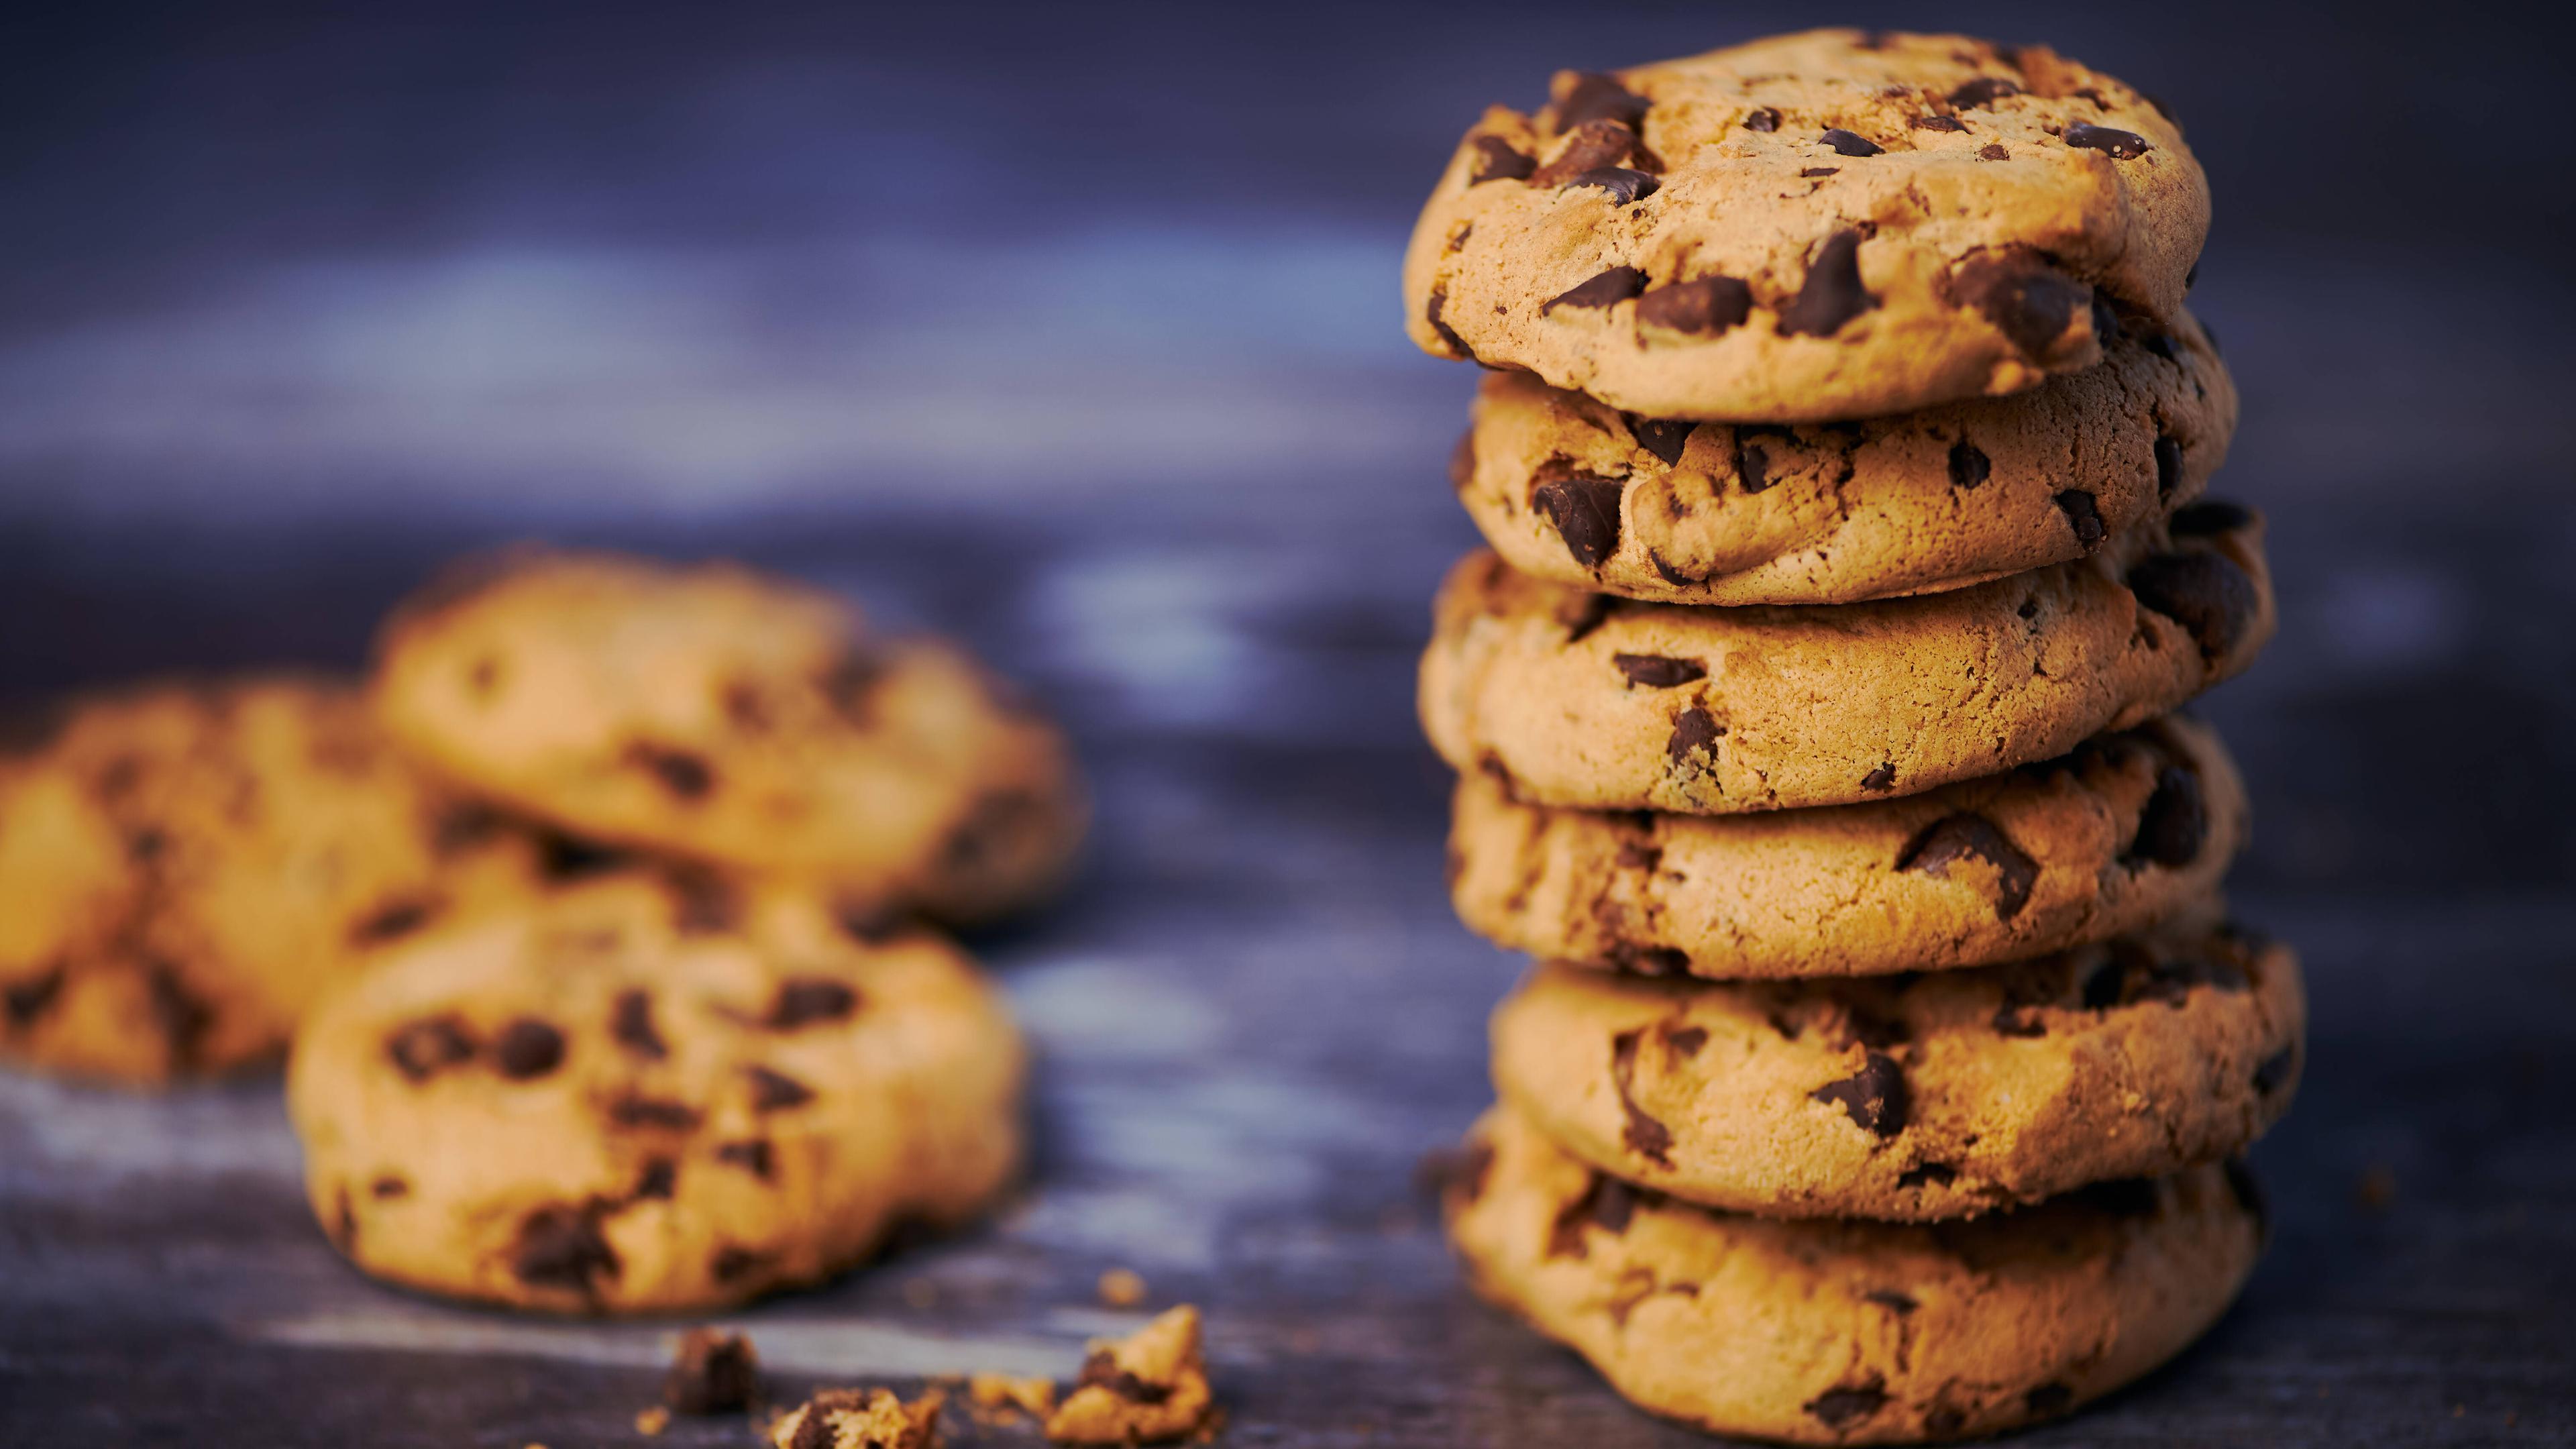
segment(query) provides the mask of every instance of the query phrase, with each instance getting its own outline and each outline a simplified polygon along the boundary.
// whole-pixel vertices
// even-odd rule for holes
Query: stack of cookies
[[[1019,1163],[1024,1049],[999,993],[929,924],[977,922],[1033,902],[1060,884],[1084,826],[1082,795],[1064,737],[964,654],[937,641],[879,639],[837,598],[731,566],[672,567],[607,555],[515,550],[456,569],[387,622],[370,684],[277,678],[161,685],[80,701],[0,763],[0,1057],[37,1069],[149,1085],[260,1064],[293,1042],[288,1094],[313,1207],[334,1244],[369,1273],[425,1289],[553,1312],[662,1311],[718,1306],[823,1277],[862,1258],[903,1223],[951,1224],[986,1207]]]
[[[2063,1412],[2147,1372],[2213,1323],[2247,1275],[2261,1240],[2259,1208],[2235,1156],[2286,1108],[2301,1057],[2303,990],[2293,956],[2227,920],[2217,889],[2249,826],[2244,792],[2219,737],[2177,708],[2247,665],[2273,627],[2257,516],[2201,496],[2236,422],[2231,379],[2183,300],[2209,219],[2205,182],[2171,119],[2135,89],[2049,52],[1952,37],[1822,31],[1609,74],[1560,73],[1536,114],[1491,108],[1458,148],[1414,235],[1404,271],[1412,335],[1427,351],[1488,366],[1451,478],[1489,544],[1447,577],[1419,684],[1424,728],[1459,776],[1449,859],[1454,904],[1474,930],[1543,959],[1493,1018],[1496,1109],[1478,1125],[1448,1201],[1450,1232],[1480,1291],[1586,1355],[1632,1401],[1716,1431],[1811,1443],[1899,1442],[1985,1434]]]

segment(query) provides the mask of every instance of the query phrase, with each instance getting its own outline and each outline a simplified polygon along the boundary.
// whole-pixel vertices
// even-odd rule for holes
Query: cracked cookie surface
[[[150,685],[65,703],[40,738],[0,752],[0,1058],[49,1072],[149,1086],[273,1061],[303,1011],[368,942],[433,905],[450,886],[450,870],[480,842],[471,815],[396,758],[352,687],[320,679],[272,676]]]
[[[2003,48],[1961,36],[1814,31],[1601,75],[1560,72],[1538,113],[1491,107],[1464,138],[1417,223],[1403,267],[1408,331],[1428,352],[1521,370],[1643,416],[1785,423],[1884,415],[1977,395],[2011,393],[2095,365],[2122,312],[2175,315],[2209,224],[2208,188],[2176,125],[2135,89],[2039,47]]]
[[[1473,427],[1451,462],[1458,495],[1490,545],[1518,570],[1558,582],[1651,601],[1724,605],[1836,603],[1937,592],[2078,558],[2198,497],[2224,459],[2238,412],[2234,385],[2195,322],[2179,313],[2172,324],[2114,340],[2102,365],[2011,397],[1968,401],[1865,422],[1789,426],[1645,419],[1515,372],[1488,374],[1475,401]]]
[[[1420,664],[1418,704],[1426,734],[1452,768],[1498,773],[1520,798],[1539,804],[1714,814],[1845,804],[1923,791],[2065,754],[2090,735],[2137,726],[2244,668],[2270,635],[2274,620],[2258,516],[2233,504],[2205,500],[2177,512],[2166,530],[2135,529],[2086,558],[1948,593],[1854,604],[1723,609],[1640,603],[1529,578],[1482,550],[1453,567],[1436,600],[1434,636]]]
[[[482,912],[405,940],[315,1012],[297,1038],[287,1088],[312,1207],[338,1249],[376,1277],[460,1297],[561,1312],[633,1312],[712,1307],[819,1279],[863,1259],[903,1222],[948,1226],[975,1215],[1007,1181],[1019,1158],[1023,1047],[1003,1004],[956,949],[931,934],[838,918],[808,892],[776,886],[678,890],[669,876],[624,871],[575,883],[519,908]]]
[[[1466,925],[1500,945],[1549,959],[1642,972],[1733,979],[1855,975],[1974,966],[2028,957],[2149,927],[2210,894],[2249,835],[2249,812],[2241,781],[2214,730],[2171,715],[2136,729],[2090,739],[2063,758],[1914,795],[1858,804],[1725,816],[1549,808],[1515,801],[1506,783],[1478,770],[1461,776],[1455,792],[1449,854],[1451,898]]]
[[[2240,1153],[2290,1105],[2303,1053],[2304,995],[2297,959],[2287,947],[2225,927],[2177,926],[2019,963],[1908,976],[1760,983],[1672,982],[1541,965],[1498,1008],[1492,1021],[1493,1073],[1500,1095],[1571,1153],[1615,1175],[1695,1202],[1768,1216],[1920,1221],[1967,1216],[2110,1179],[2155,1176]]]
[[[2100,1184],[2037,1206],[1965,1222],[1913,1225],[1826,1220],[1778,1221],[1714,1212],[1629,1186],[1566,1155],[1506,1108],[1480,1121],[1444,1194],[1448,1233],[1478,1293],[1583,1355],[1632,1403],[1717,1433],[1799,1443],[1858,1444],[1978,1437],[2053,1417],[2137,1379],[2182,1349],[2217,1320],[2247,1277],[2261,1247],[2261,1209],[2252,1180],[2234,1165],[2201,1167],[2169,1178]]]
[[[987,918],[1046,896],[1068,871],[1086,816],[1074,763],[1064,737],[956,648],[928,639],[878,640],[837,597],[730,565],[673,566],[609,555],[521,550],[474,561],[405,603],[380,634],[375,698],[381,717],[404,744],[457,784],[580,835],[741,869],[811,880],[847,897],[911,907],[952,922]]]

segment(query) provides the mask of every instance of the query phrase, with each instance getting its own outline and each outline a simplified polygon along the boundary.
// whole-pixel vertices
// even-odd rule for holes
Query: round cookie
[[[1560,72],[1536,116],[1493,106],[1464,138],[1415,227],[1403,268],[1409,332],[1430,353],[1524,371],[1646,417],[1786,423],[1887,415],[1981,394],[2004,394],[2095,365],[2124,311],[2176,315],[2209,224],[2207,183],[2173,122],[2131,87],[2035,46],[2010,50],[1960,36],[1811,31],[1600,76]]]
[[[2254,1181],[2234,1164],[2202,1167],[2162,1180],[2105,1183],[2040,1205],[1966,1222],[1918,1225],[1822,1220],[1787,1222],[1732,1215],[1678,1202],[1591,1171],[1506,1108],[1480,1121],[1444,1196],[1449,1235],[1478,1293],[1586,1357],[1624,1397],[1646,1409],[1717,1433],[1797,1443],[1872,1444],[1983,1436],[2056,1416],[2145,1375],[2215,1324],[2249,1274],[2264,1236]]]
[[[559,1312],[629,1312],[709,1308],[822,1278],[863,1258],[906,1220],[949,1226],[973,1215],[1005,1184],[1019,1157],[1023,1047],[1001,1000],[954,948],[930,934],[857,935],[808,891],[773,886],[711,892],[628,871],[581,882],[524,905],[432,929],[382,953],[374,968],[316,1010],[296,1039],[287,1090],[313,1208],[336,1247],[371,1275],[444,1294]]]
[[[1935,1221],[2043,1199],[2096,1180],[2159,1175],[2240,1152],[2287,1108],[2297,1080],[2304,1020],[2303,982],[2291,950],[2223,927],[2181,925],[2030,961],[1910,976],[1767,983],[1670,982],[1541,965],[1498,1008],[1492,1022],[1492,1071],[1501,1096],[1574,1155],[1628,1180],[1696,1202],[1769,1216]]]
[[[2234,765],[2209,727],[2172,715],[2134,730],[2090,739],[2064,758],[1893,800],[1722,817],[1561,809],[1516,802],[1506,784],[1478,771],[1462,775],[1456,790],[1449,850],[1451,898],[1467,926],[1501,945],[1544,958],[1651,973],[1729,979],[1840,976],[1984,965],[2111,938],[2164,921],[2213,892],[2250,832],[2248,803]]]
[[[2202,502],[2176,512],[2168,530],[2134,529],[2087,558],[1945,594],[1843,605],[1722,609],[1639,603],[1531,579],[1480,550],[1451,570],[1435,604],[1435,634],[1420,666],[1419,709],[1428,738],[1455,769],[1499,772],[1519,798],[1541,804],[1713,814],[1844,804],[1926,790],[2064,754],[2089,735],[2138,725],[2245,667],[2275,623],[2257,516],[2230,503]]]
[[[1866,422],[1796,426],[1703,424],[1636,417],[1521,373],[1488,374],[1475,403],[1473,428],[1453,459],[1453,482],[1488,543],[1518,570],[1554,581],[1652,601],[1723,605],[1838,603],[1943,591],[2077,558],[2197,497],[2225,456],[2238,410],[2233,383],[2196,323],[2179,312],[2171,329],[2113,340],[2102,365],[2006,398],[1978,399]]]
[[[468,811],[433,791],[389,750],[356,690],[323,680],[278,675],[221,682],[156,684],[67,703],[40,737],[0,760],[0,1059],[68,1075],[149,1086],[272,1060],[308,1004],[368,941],[415,918],[452,888],[452,868],[484,842]]]
[[[843,896],[917,908],[950,921],[980,920],[1043,897],[1067,874],[1086,811],[1066,740],[957,650],[931,640],[873,640],[851,607],[826,594],[721,563],[683,568],[601,554],[519,551],[480,561],[411,600],[382,631],[375,694],[380,714],[396,735],[440,771],[473,790],[578,834],[744,870],[815,880]]]

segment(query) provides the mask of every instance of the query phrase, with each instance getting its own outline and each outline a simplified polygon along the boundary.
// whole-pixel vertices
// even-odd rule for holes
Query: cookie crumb
[[[945,1397],[935,1389],[908,1403],[888,1389],[827,1389],[772,1423],[768,1434],[775,1449],[932,1449],[938,1438],[938,1421]]]
[[[1097,1284],[1098,1296],[1105,1305],[1116,1308],[1130,1308],[1144,1302],[1149,1288],[1143,1277],[1130,1269],[1119,1267],[1102,1272]]]
[[[969,1396],[978,1408],[1009,1414],[1015,1412],[1042,1419],[1052,1412],[1055,1402],[1055,1385],[1046,1378],[1020,1378],[997,1373],[983,1372],[972,1375],[969,1381]]]
[[[708,1415],[749,1408],[758,1393],[758,1359],[748,1336],[699,1327],[684,1333],[664,1382],[663,1399],[669,1409],[685,1415]]]
[[[1094,1340],[1073,1388],[1045,1422],[1047,1439],[1060,1444],[1128,1445],[1177,1441],[1207,1429],[1214,1422],[1215,1408],[1203,1361],[1201,1318],[1195,1306],[1184,1304],[1170,1309],[1124,1340]]]
[[[634,1419],[634,1428],[641,1436],[652,1437],[660,1435],[670,1425],[672,1414],[668,1408],[656,1406],[640,1411]]]

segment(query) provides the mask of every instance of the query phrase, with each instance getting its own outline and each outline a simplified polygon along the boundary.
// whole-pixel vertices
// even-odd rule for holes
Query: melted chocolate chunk
[[[410,1184],[399,1176],[385,1175],[375,1178],[370,1185],[370,1195],[377,1200],[396,1200],[409,1196]]]
[[[2284,1048],[2258,1064],[2252,1076],[2252,1083],[2258,1094],[2268,1095],[2288,1081],[2296,1061],[2296,1047]]]
[[[667,1158],[648,1159],[632,1193],[633,1198],[639,1200],[669,1200],[673,1195],[676,1179],[676,1165]]]
[[[1697,336],[1716,336],[1746,321],[1754,304],[1749,286],[1739,279],[1715,274],[1652,289],[1640,296],[1636,313],[1637,325]]]
[[[56,965],[33,979],[13,983],[0,991],[0,1010],[12,1028],[23,1029],[47,1012],[59,998],[67,979],[66,968]]]
[[[185,1068],[198,1061],[204,1040],[215,1024],[214,1009],[187,986],[174,967],[155,961],[146,972],[151,1019],[162,1036],[172,1065]]]
[[[2172,536],[2178,538],[2218,536],[2239,531],[2252,525],[2255,517],[2250,510],[2234,503],[2222,500],[2202,500],[2176,510],[2169,520],[2168,529]]]
[[[796,1079],[766,1067],[752,1065],[746,1072],[752,1084],[755,1109],[763,1113],[796,1107],[812,1100],[815,1094],[812,1089]]]
[[[1919,1307],[1919,1303],[1911,1296],[1895,1290],[1880,1289],[1867,1291],[1862,1295],[1865,1301],[1887,1308],[1900,1316],[1910,1315]]]
[[[620,869],[628,859],[623,852],[548,830],[538,838],[538,871],[546,881],[556,883],[570,882]]]
[[[1988,455],[1963,438],[1952,446],[1948,455],[1948,476],[1953,486],[1965,490],[1971,490],[1983,484],[1991,475],[1991,463]]]
[[[2107,535],[2107,527],[2100,515],[2095,495],[2088,491],[2071,489],[2057,493],[2055,500],[2080,545],[2088,553],[2100,544]]]
[[[1610,595],[1592,594],[1585,597],[1575,618],[1569,621],[1566,645],[1570,646],[1578,643],[1602,626],[1618,610],[1619,600]],[[1495,775],[1509,789],[1511,782],[1507,771],[1503,770],[1498,761],[1488,757],[1483,763],[1488,772]]]
[[[613,1001],[610,1026],[612,1039],[629,1051],[646,1059],[660,1060],[667,1056],[667,1046],[654,1026],[651,999],[646,990],[635,988],[622,991]]]
[[[2070,147],[2102,151],[2115,159],[2135,159],[2153,148],[2144,137],[2130,131],[2084,123],[2075,123],[2067,127],[2062,138]]]
[[[388,1036],[385,1047],[388,1058],[407,1080],[419,1084],[441,1071],[472,1059],[476,1047],[462,1019],[451,1014],[410,1022]]]
[[[1435,334],[1445,345],[1459,356],[1470,361],[1477,360],[1476,354],[1460,335],[1445,322],[1443,314],[1447,297],[1445,288],[1435,287],[1430,293],[1425,306],[1425,319]]]
[[[1516,149],[1500,137],[1487,135],[1473,138],[1471,143],[1477,152],[1477,159],[1470,173],[1469,184],[1474,185],[1496,180],[1527,180],[1537,164],[1532,157]]]
[[[1613,663],[1625,677],[1630,686],[1659,689],[1672,688],[1706,678],[1707,670],[1701,661],[1664,656],[1619,653],[1613,655]]]
[[[812,1024],[839,1020],[850,1015],[860,1004],[859,992],[844,983],[823,978],[802,977],[791,979],[781,984],[763,1024],[775,1031],[793,1031]]]
[[[1804,1411],[1830,1428],[1839,1431],[1874,1416],[1888,1401],[1882,1381],[1874,1377],[1867,1383],[1830,1390],[1804,1405]]]
[[[1605,949],[1605,957],[1618,970],[1646,976],[1671,976],[1683,974],[1688,970],[1689,956],[1678,948],[1643,945],[1631,942],[1619,942]]]
[[[350,928],[349,939],[353,946],[366,947],[384,943],[412,933],[426,924],[436,912],[436,903],[417,899],[389,902],[358,921]]]
[[[1593,187],[1605,192],[1614,206],[1625,206],[1653,194],[1660,189],[1661,182],[1648,173],[1619,166],[1603,166],[1580,172],[1564,184],[1568,187]]]
[[[1967,131],[1968,127],[1955,117],[1940,115],[1928,115],[1915,118],[1912,122],[1913,128],[1955,133]]]
[[[1550,464],[1531,494],[1532,507],[1546,517],[1564,542],[1574,560],[1587,569],[1596,568],[1616,552],[1621,532],[1620,504],[1624,483]]]
[[[1662,1167],[1671,1167],[1670,1152],[1673,1140],[1667,1127],[1637,1106],[1631,1094],[1640,1032],[1630,1031],[1614,1036],[1612,1067],[1613,1084],[1624,1116],[1622,1139],[1624,1146]]]
[[[1716,760],[1715,741],[1728,732],[1704,707],[1693,705],[1678,716],[1667,744],[1668,761],[1677,766],[1687,763],[1694,753],[1705,752],[1712,768]]]
[[[1866,1052],[1862,1069],[1850,1077],[1832,1082],[1809,1093],[1810,1099],[1842,1108],[1858,1126],[1883,1139],[1898,1135],[1906,1125],[1911,1099],[1901,1070],[1893,1059],[1876,1051]]]
[[[1884,762],[1864,776],[1861,782],[1861,789],[1875,793],[1882,793],[1892,789],[1896,774],[1893,762]]]
[[[683,1335],[663,1385],[663,1402],[675,1413],[693,1415],[731,1413],[750,1408],[759,1391],[756,1353],[745,1336],[696,1327]],[[814,1413],[807,1418],[808,1425],[826,1416]]]
[[[880,945],[901,936],[907,929],[907,919],[899,908],[888,903],[858,901],[841,903],[836,909],[835,920],[845,934],[861,944]]]
[[[1706,1044],[1709,1038],[1708,1030],[1697,1026],[1673,1028],[1669,1026],[1660,1033],[1669,1052],[1676,1057],[1685,1058],[1696,1055]]]
[[[2091,319],[2093,298],[2092,290],[2028,251],[1983,252],[1961,264],[1949,281],[1952,298],[1984,315],[2020,353],[2033,361],[2047,363],[2065,354],[2069,329],[2078,318]]]
[[[1768,134],[1776,132],[1781,118],[1780,113],[1772,107],[1760,107],[1747,114],[1742,123],[1745,129],[1758,133]]]
[[[2142,809],[2136,834],[2123,853],[2123,861],[2181,868],[2197,858],[2208,832],[2207,806],[2197,771],[2178,765],[2168,765],[2159,771],[2155,788]]]
[[[2194,639],[2204,657],[2214,661],[2231,652],[2253,622],[2260,605],[2252,580],[2231,560],[2212,552],[2153,555],[2131,570],[2126,582],[2142,606],[2179,622]]]
[[[2009,159],[2010,152],[2002,143],[1990,143],[1978,149],[1979,160],[1992,161],[2000,161]]]
[[[1827,238],[1815,253],[1797,296],[1778,311],[1778,331],[1788,335],[1830,336],[1853,319],[1878,306],[1878,298],[1864,288],[1856,254],[1861,240],[1859,232],[1847,229]]]
[[[1748,440],[1756,434],[1754,428],[1739,426],[1735,431],[1734,464],[1740,485],[1747,494],[1757,494],[1766,490],[1775,482],[1768,474],[1769,455],[1761,445]]]
[[[1839,168],[1827,167],[1804,168],[1797,174],[1803,179],[1811,179],[1825,177],[1839,174]]]
[[[715,787],[715,771],[704,757],[690,752],[639,741],[629,745],[626,756],[628,763],[651,774],[668,793],[682,800],[693,801],[704,799]]]
[[[732,929],[739,922],[740,902],[730,883],[708,872],[690,869],[672,871],[668,877],[672,898],[674,927],[683,934],[714,934]]]
[[[1167,1401],[1172,1392],[1171,1386],[1149,1381],[1119,1366],[1110,1350],[1100,1348],[1087,1356],[1078,1374],[1075,1388],[1100,1387],[1126,1402],[1142,1405],[1158,1405]]]
[[[558,1029],[545,1022],[525,1017],[512,1021],[494,1041],[495,1066],[505,1078],[516,1081],[530,1080],[550,1074],[562,1063],[565,1050],[564,1038]]]
[[[1974,109],[1988,106],[1996,99],[2022,93],[2022,87],[2011,79],[2000,77],[1976,77],[1964,83],[1952,91],[1948,98],[1950,104],[1957,109]]]
[[[1542,317],[1559,307],[1604,308],[1635,297],[1645,288],[1646,274],[1636,267],[1618,266],[1608,269],[1543,303],[1539,310]]]
[[[1563,100],[1554,106],[1553,123],[1559,131],[1597,120],[1611,120],[1632,127],[1640,124],[1650,104],[1627,89],[1614,77],[1597,73],[1581,73]]]
[[[613,1101],[607,1109],[609,1120],[619,1127],[674,1131],[686,1131],[695,1128],[701,1120],[700,1113],[684,1103],[670,1100],[629,1095]]]
[[[2179,440],[2168,434],[2160,434],[2153,442],[2152,453],[2157,482],[2157,492],[2160,499],[2169,498],[2183,477],[2184,455]]]
[[[1688,420],[1658,420],[1626,415],[1624,419],[1636,444],[1668,465],[1677,464],[1683,455],[1696,424]]]
[[[1637,149],[1637,137],[1628,126],[1614,121],[1598,120],[1576,128],[1553,159],[1537,167],[1528,179],[1531,185],[1542,188],[1558,188],[1571,183],[1580,175],[1597,169],[1615,167],[1628,160]]]
[[[719,1161],[744,1169],[763,1181],[771,1179],[774,1172],[774,1155],[772,1144],[764,1138],[720,1143],[715,1152]]]
[[[1830,128],[1821,133],[1819,140],[1841,156],[1859,158],[1884,154],[1884,148],[1850,130],[1839,128]]]
[[[600,1231],[591,1213],[581,1208],[557,1205],[539,1208],[522,1221],[512,1253],[511,1268],[516,1277],[528,1285],[566,1289],[589,1295],[595,1279],[617,1277],[622,1270],[621,1262]]]
[[[1898,871],[1914,871],[1946,879],[1953,864],[1970,857],[1983,860],[1997,871],[1995,909],[1999,920],[2011,920],[2027,902],[2040,870],[2036,861],[2020,849],[1994,823],[1980,815],[1962,812],[1943,817],[1923,828],[1901,851],[1895,864]]]

